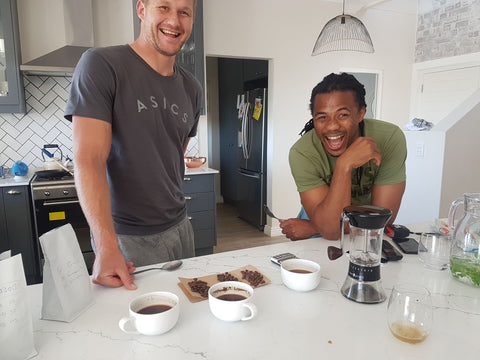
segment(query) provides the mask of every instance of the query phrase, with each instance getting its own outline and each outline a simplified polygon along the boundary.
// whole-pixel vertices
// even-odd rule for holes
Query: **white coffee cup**
[[[296,291],[310,291],[316,288],[319,284],[321,277],[321,268],[319,264],[313,261],[304,259],[289,259],[281,262],[281,275],[283,283],[289,288]]]
[[[224,281],[211,286],[208,293],[210,309],[213,315],[219,319],[226,321],[245,321],[254,318],[257,314],[257,309],[255,305],[250,302],[253,295],[253,288],[249,285],[245,283],[237,281]]]
[[[119,326],[121,330],[129,334],[157,335],[165,333],[175,326],[178,319],[180,310],[179,299],[175,294],[168,292],[152,292],[141,295],[130,302],[129,307],[129,316],[120,319]]]

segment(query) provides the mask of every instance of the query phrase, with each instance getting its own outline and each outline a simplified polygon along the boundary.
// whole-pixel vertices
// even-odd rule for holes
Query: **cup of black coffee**
[[[214,316],[221,320],[228,321],[250,320],[256,316],[257,312],[256,306],[250,302],[253,295],[253,288],[249,285],[245,283],[237,281],[224,281],[216,284],[210,287],[208,295],[210,310]]]
[[[289,259],[281,262],[281,275],[283,283],[289,288],[296,291],[310,291],[316,288],[319,284],[321,278],[320,265],[313,261],[305,259]]]
[[[119,324],[120,329],[125,332],[131,334],[157,335],[165,333],[175,326],[178,320],[180,310],[179,307],[179,299],[175,294],[168,292],[152,292],[141,295],[130,302],[129,307],[129,316],[120,319]]]

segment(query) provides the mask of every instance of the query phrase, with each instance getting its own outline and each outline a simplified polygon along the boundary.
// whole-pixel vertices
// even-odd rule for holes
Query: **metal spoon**
[[[283,219],[281,219],[275,216],[270,209],[269,209],[267,205],[264,205],[264,210],[267,215],[280,221],[283,221]]]
[[[182,265],[183,261],[181,260],[173,260],[175,261],[168,262],[164,264],[160,267],[154,267],[136,271],[130,274],[130,275],[134,275],[142,273],[147,271],[154,270],[164,270],[171,271],[176,269]]]

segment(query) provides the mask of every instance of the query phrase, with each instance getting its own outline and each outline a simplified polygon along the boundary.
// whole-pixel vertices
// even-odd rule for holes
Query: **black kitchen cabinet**
[[[20,73],[19,66],[21,57],[20,54],[20,47],[17,9],[15,0],[2,0],[0,3],[0,113],[26,113],[25,97],[23,79]]]
[[[28,185],[12,186],[1,187],[0,218],[2,225],[0,228],[0,247],[1,251],[11,250],[11,256],[21,253],[27,284],[37,283],[39,281],[38,276],[39,272],[38,255],[38,249],[34,240],[34,235],[32,213],[31,197],[29,193],[29,188]]]
[[[183,189],[186,200],[187,208],[187,214],[194,230],[195,252],[196,256],[211,254],[213,253],[213,248],[216,244],[216,212],[215,189],[215,174],[187,174],[184,176]]]

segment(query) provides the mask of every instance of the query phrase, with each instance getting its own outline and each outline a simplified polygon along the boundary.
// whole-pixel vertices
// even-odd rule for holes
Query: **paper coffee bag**
[[[75,233],[70,223],[50,231],[39,237],[45,260],[43,271],[43,290],[42,319],[62,321],[69,322],[73,320],[94,303],[90,279],[87,268]]]
[[[0,254],[0,359],[21,360],[30,359],[38,354],[34,347],[33,327],[31,313],[28,304],[28,298],[26,280],[21,255],[20,253],[10,258],[10,251]]]

